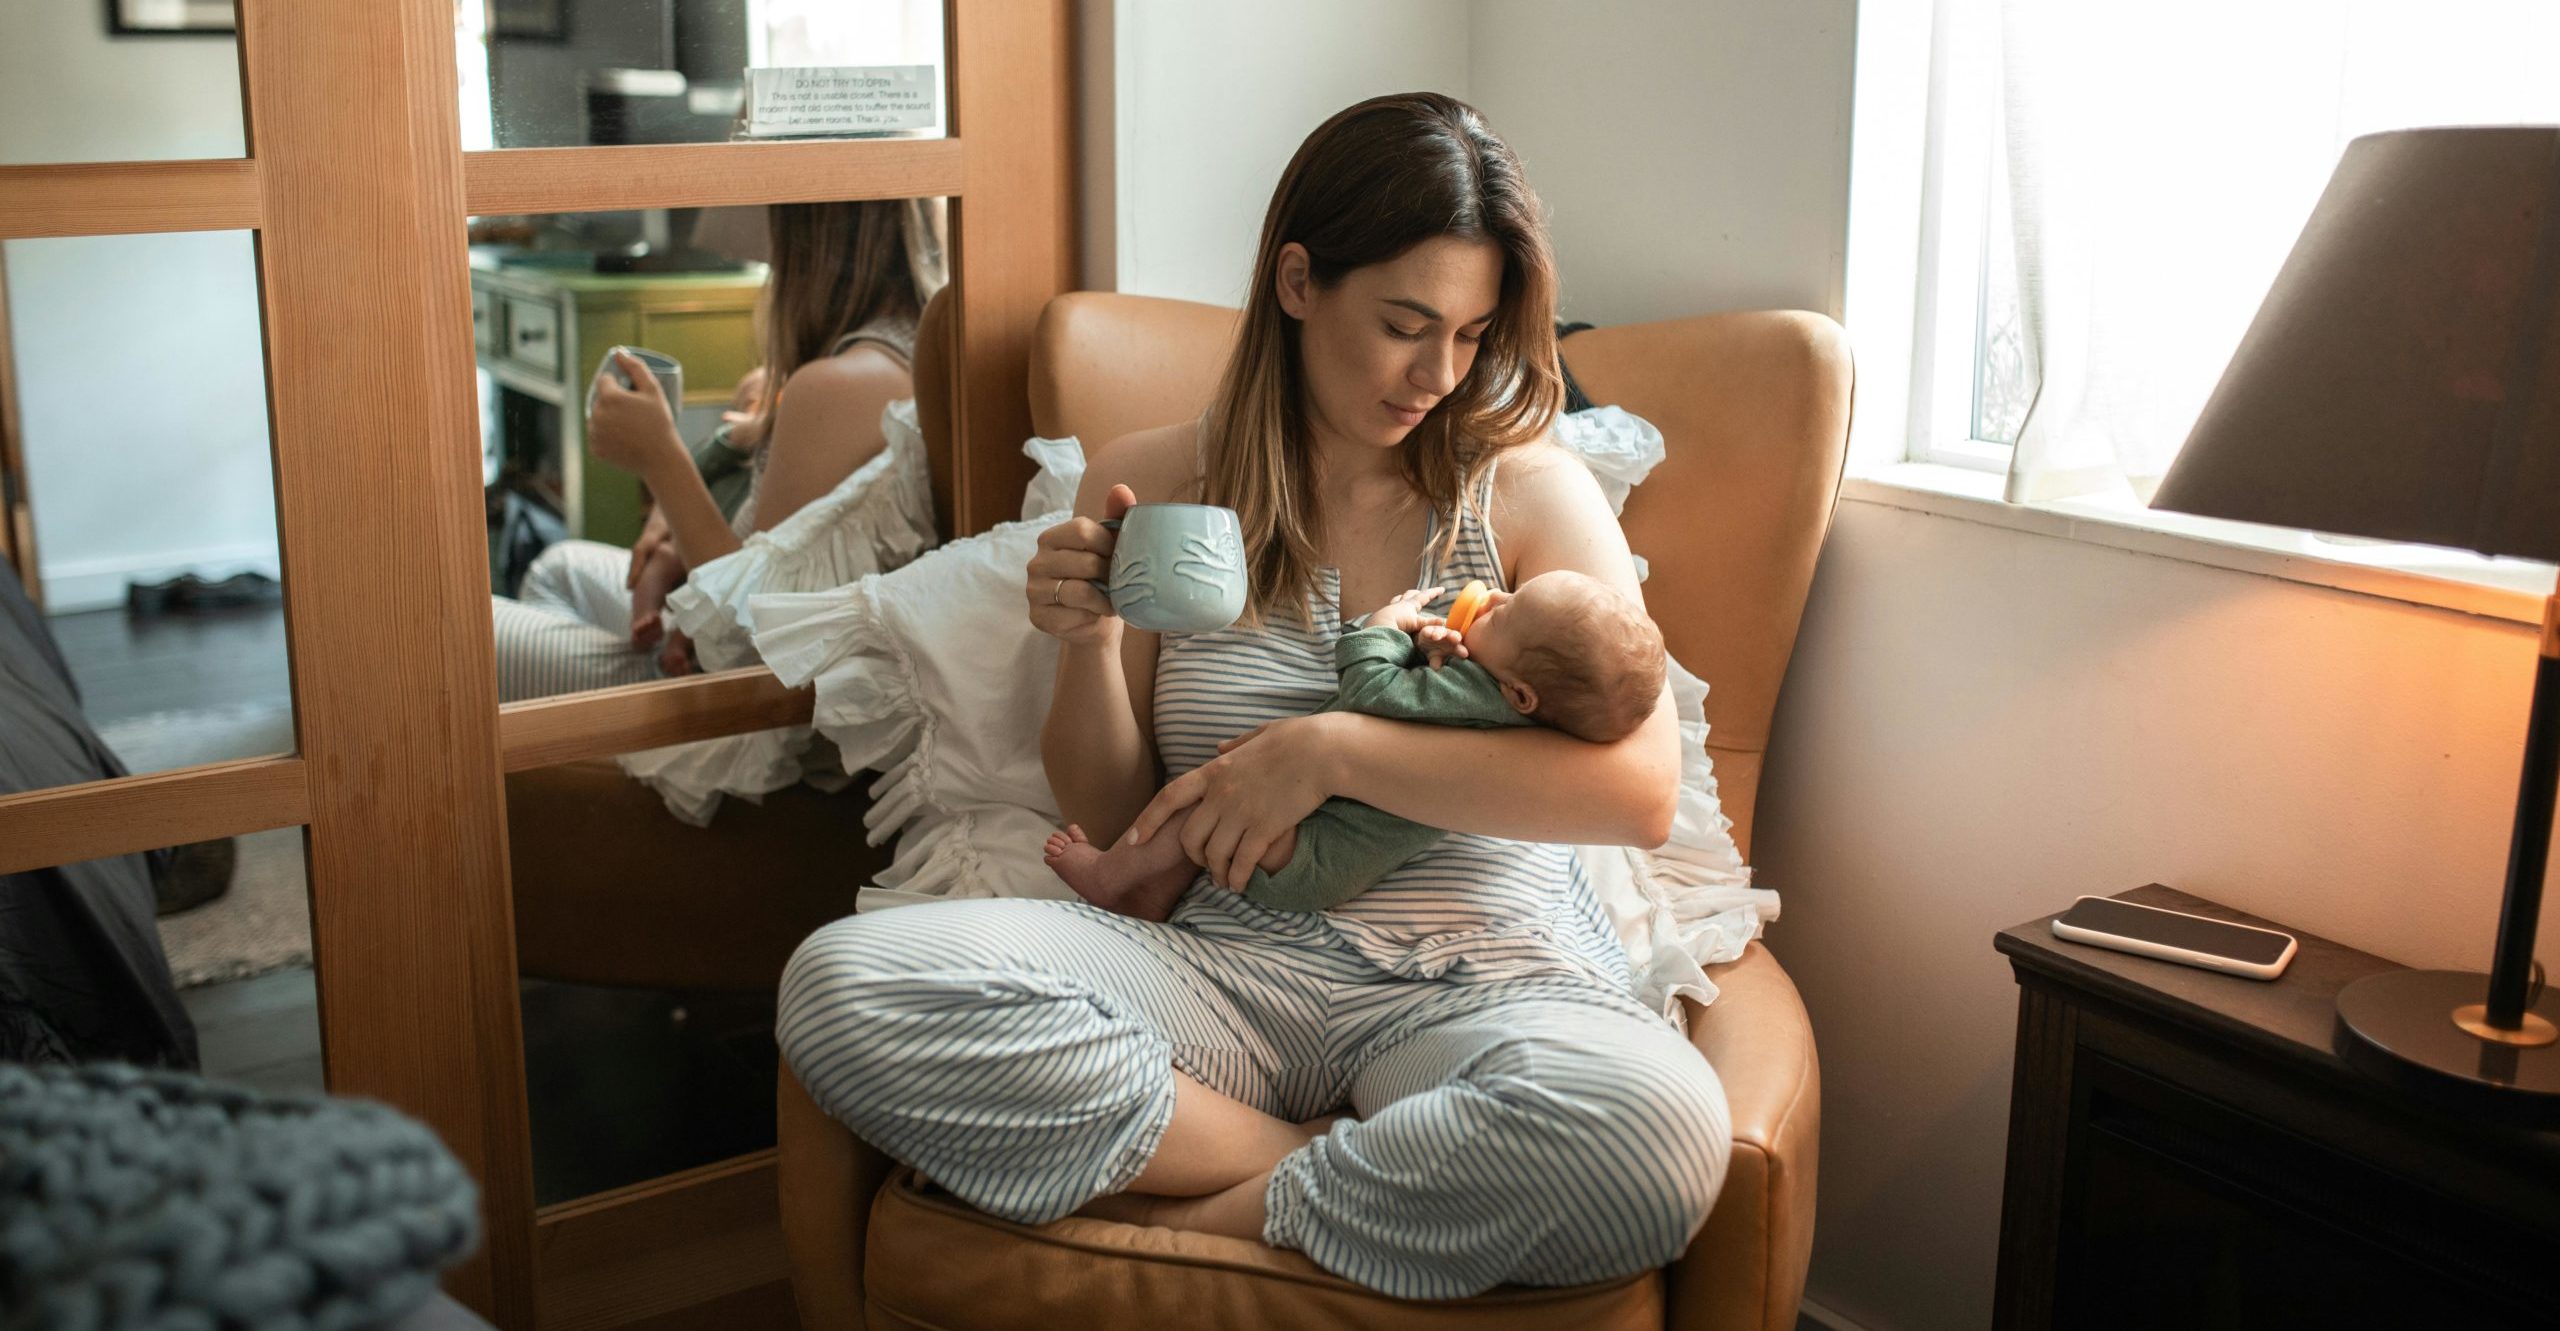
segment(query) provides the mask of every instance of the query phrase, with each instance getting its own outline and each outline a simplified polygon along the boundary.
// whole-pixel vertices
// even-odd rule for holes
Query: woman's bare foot
[[[1145,847],[1119,847],[1107,851],[1090,843],[1079,826],[1073,825],[1050,836],[1044,846],[1044,862],[1083,899],[1102,908],[1141,919],[1163,922],[1198,872],[1184,857],[1177,839],[1161,836]]]

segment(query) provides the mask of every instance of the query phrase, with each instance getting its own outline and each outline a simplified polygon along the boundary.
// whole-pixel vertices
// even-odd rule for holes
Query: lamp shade
[[[2560,338],[2552,327],[2560,275],[2560,127],[2420,128],[2354,139],[2154,499],[2153,507],[2224,518],[2560,562]]]

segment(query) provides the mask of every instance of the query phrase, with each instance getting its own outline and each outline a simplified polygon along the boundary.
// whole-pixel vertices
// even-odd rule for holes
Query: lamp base
[[[2530,1011],[2523,1014],[2517,1027],[2513,1029],[2500,1028],[2490,1023],[2485,1002],[2458,1007],[2453,1014],[2454,1023],[2466,1033],[2483,1040],[2522,1047],[2538,1047],[2560,1042],[2560,1027]]]
[[[2348,985],[2337,994],[2334,1047],[2352,1066],[2448,1108],[2526,1128],[2560,1128],[2560,1045],[2533,1041],[2535,1033],[2551,1031],[2560,1015],[2560,995],[2543,995],[2526,1014],[2526,1032],[2473,1034],[2458,1022],[2457,1010],[2468,1008],[2475,1021],[2488,987],[2488,976],[2469,972],[2405,970],[2369,976]]]

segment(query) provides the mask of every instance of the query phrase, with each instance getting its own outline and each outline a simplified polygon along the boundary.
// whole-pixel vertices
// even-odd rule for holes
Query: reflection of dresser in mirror
[[[684,408],[678,423],[688,447],[703,439],[759,357],[752,326],[754,305],[765,280],[762,265],[715,273],[613,274],[584,271],[588,255],[566,255],[583,265],[574,269],[508,261],[475,251],[471,276],[476,356],[482,376],[484,443],[492,482],[503,472],[520,478],[564,519],[568,535],[626,546],[637,536],[646,510],[642,487],[632,474],[586,456],[584,442],[586,388],[606,350],[617,344],[651,348],[675,357],[683,367]]]

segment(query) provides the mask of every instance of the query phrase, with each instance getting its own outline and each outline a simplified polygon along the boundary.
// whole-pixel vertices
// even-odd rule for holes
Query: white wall
[[[49,609],[57,612],[120,601],[126,580],[155,581],[190,569],[217,575],[246,567],[276,570],[276,541],[252,248],[246,232],[12,241],[5,246],[10,329],[40,565]],[[14,7],[0,54],[0,164],[238,156],[243,151],[235,47],[230,40],[196,37],[106,37],[103,5],[66,3]]]
[[[1370,96],[1421,89],[1467,96],[1469,0],[1304,0],[1291,4],[1201,4],[1194,0],[1117,0],[1111,17],[1114,151],[1112,241],[1118,291],[1240,305],[1264,213],[1281,171],[1305,135],[1335,111]]]
[[[1272,186],[1302,137],[1336,109],[1383,92],[1432,89],[1470,100],[1518,152],[1550,209],[1568,316],[1615,323],[1672,316],[1704,309],[1791,305],[1838,311],[1843,231],[1805,223],[1844,206],[1847,166],[1850,8],[1845,0],[1809,5],[1590,0],[1563,9],[1543,0],[1328,0],[1286,7],[1121,0],[1087,6],[1081,21],[1088,284],[1228,304],[1238,303]]]
[[[1806,995],[1821,1048],[1826,1100],[1814,1297],[1869,1328],[1970,1328],[1990,1318],[2016,991],[1991,935],[2089,894],[2161,881],[2405,963],[2484,969],[2495,918],[2535,652],[2529,627],[1870,504],[1844,504],[1825,552],[1778,719],[1760,814],[1759,874],[1786,902],[1770,941]],[[2548,929],[2541,957],[2560,966]]]
[[[1550,211],[1567,317],[1611,324],[1675,317],[1712,309],[1795,307],[1838,313],[1849,132],[1850,0],[1587,0],[1564,7],[1545,0],[1479,0],[1474,13],[1471,100],[1518,154]]]
[[[2071,900],[2160,880],[2413,965],[2485,965],[2529,692],[2534,639],[2522,626],[1871,504],[1844,503],[1826,548],[1778,716],[1758,817],[1758,872],[1787,902],[1769,940],[1805,993],[1820,1042],[1826,1088],[1820,1215],[1810,1297],[1826,1312],[1875,1331],[1974,1328],[1989,1324],[2016,993],[1992,935]],[[1466,10],[1466,94],[1521,154],[1553,212],[1569,313],[1609,323],[1756,305],[1840,311],[1847,198],[1853,0],[1591,0],[1571,6],[1480,0]],[[1292,37],[1238,50],[1235,31],[1121,0],[1117,172],[1087,183],[1124,210],[1142,192],[1152,212],[1142,233],[1121,217],[1116,272],[1123,288],[1228,301],[1286,147],[1366,86],[1308,93],[1302,81],[1346,62],[1377,61],[1367,28],[1320,24],[1330,54]],[[1131,15],[1153,24],[1146,68],[1129,66]],[[1210,161],[1194,145],[1215,139],[1262,148]],[[2547,930],[2543,961],[2560,966],[2560,930]]]

